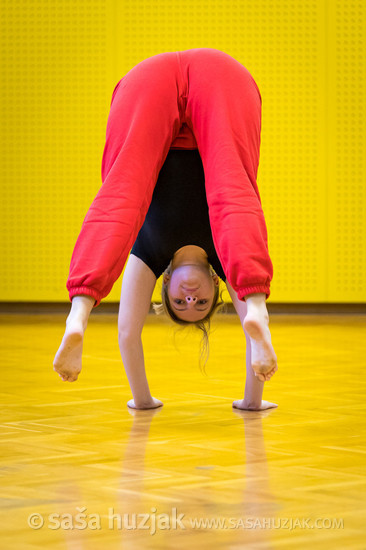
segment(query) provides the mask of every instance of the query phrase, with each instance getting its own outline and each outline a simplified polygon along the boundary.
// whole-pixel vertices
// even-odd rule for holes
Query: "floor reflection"
[[[231,444],[236,452],[231,452],[226,443],[222,449],[214,428],[204,441],[193,446],[206,450],[195,463],[187,457],[187,465],[177,469],[172,456],[171,465],[161,469],[161,453],[167,446],[170,454],[174,438],[177,450],[188,446],[187,455],[193,447],[185,441],[178,439],[174,426],[167,431],[164,425],[168,416],[164,408],[150,411],[128,410],[133,419],[121,465],[121,477],[118,491],[119,497],[115,508],[116,526],[119,520],[125,527],[121,533],[125,545],[127,538],[132,548],[146,533],[155,537],[149,544],[166,543],[168,538],[174,545],[179,540],[199,540],[205,532],[205,544],[219,548],[224,542],[231,545],[254,542],[270,550],[270,530],[263,525],[263,518],[274,518],[279,506],[271,490],[263,431],[263,421],[272,414],[276,414],[275,409],[258,412],[231,410],[235,420],[227,421]],[[148,514],[146,525],[140,530],[136,528],[136,514],[141,519]],[[154,434],[164,431],[165,442],[150,436],[154,426]],[[174,530],[173,519],[183,513],[183,529],[179,521]],[[201,527],[191,525],[195,519],[201,522]],[[208,464],[202,464],[202,458],[207,458]]]

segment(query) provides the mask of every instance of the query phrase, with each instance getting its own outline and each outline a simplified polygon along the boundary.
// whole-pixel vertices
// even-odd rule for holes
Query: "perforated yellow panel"
[[[366,25],[366,3],[354,1],[349,2],[337,0],[329,4],[329,51],[335,52],[329,56],[328,77],[328,130],[327,134],[328,186],[328,238],[327,277],[330,300],[343,302],[352,301],[365,301],[366,291],[366,183],[365,162],[366,156],[365,123],[366,91],[366,45],[365,41]]]
[[[1,148],[2,178],[1,300],[69,300],[65,286],[72,250],[86,212],[101,183],[100,169],[111,95],[116,82],[138,62],[157,53],[200,47],[212,47],[226,51],[249,69],[258,83],[263,99],[262,143],[258,183],[268,227],[270,250],[274,266],[271,300],[289,302],[366,301],[365,280],[366,265],[365,250],[364,112],[365,104],[365,3],[360,1],[320,0],[265,0],[233,2],[159,0],[155,2],[107,0],[9,1],[1,2],[3,69],[2,97],[3,127]],[[120,289],[120,279],[106,300],[118,301]]]

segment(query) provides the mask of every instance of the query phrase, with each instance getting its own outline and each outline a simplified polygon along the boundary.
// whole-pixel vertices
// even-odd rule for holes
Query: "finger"
[[[276,404],[271,402],[265,401],[263,401],[262,404],[262,408],[265,409],[272,408],[276,408],[279,406]]]

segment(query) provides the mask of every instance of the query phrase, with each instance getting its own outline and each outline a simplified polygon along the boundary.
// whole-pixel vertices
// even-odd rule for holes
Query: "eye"
[[[206,299],[202,299],[198,301],[198,304],[202,305],[207,303],[209,301]]]
[[[183,300],[179,299],[175,299],[174,302],[175,303],[179,305],[183,304],[184,302]]]

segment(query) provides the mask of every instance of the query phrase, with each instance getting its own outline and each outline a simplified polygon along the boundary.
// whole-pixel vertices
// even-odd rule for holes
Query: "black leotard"
[[[170,149],[160,171],[149,209],[143,225],[132,248],[131,253],[141,259],[153,272],[157,278],[164,272],[176,251],[185,245],[195,245],[204,249],[207,254],[209,262],[217,274],[224,280],[226,278],[215,250],[210,226],[204,181],[204,171],[201,158],[198,149],[188,150],[178,150]]]

